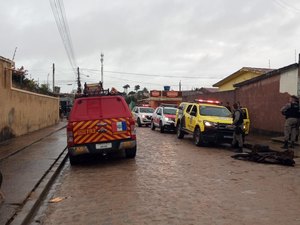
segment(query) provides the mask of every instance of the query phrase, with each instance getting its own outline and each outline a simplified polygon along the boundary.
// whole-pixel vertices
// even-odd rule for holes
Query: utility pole
[[[77,86],[78,84],[77,93],[80,94],[81,94],[81,88],[80,75],[80,71],[78,66],[77,68]]]
[[[300,53],[298,56],[298,84],[296,85],[299,85],[299,81],[300,71]],[[297,91],[298,93],[297,94],[299,98],[300,92],[299,94],[299,90],[297,87]]]
[[[181,91],[181,81],[180,79],[179,86],[179,91]]]
[[[104,55],[105,54],[101,53],[101,60],[100,58],[101,64],[101,78],[102,88],[103,86],[103,64],[104,58],[103,60]]]
[[[53,69],[52,67],[53,71],[52,69],[53,77],[53,94],[55,91],[55,65],[53,62]]]
[[[16,54],[17,48],[16,46],[13,56],[12,60],[13,62]]]

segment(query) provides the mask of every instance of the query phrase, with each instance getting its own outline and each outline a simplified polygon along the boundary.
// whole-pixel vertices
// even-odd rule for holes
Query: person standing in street
[[[227,100],[225,107],[231,112],[232,112],[231,107],[229,102]]]
[[[237,103],[234,103],[233,106],[233,123],[234,129],[232,145],[234,148],[238,143],[238,150],[235,152],[243,152],[243,114]]]
[[[282,148],[287,149],[289,148],[287,147],[294,148],[295,141],[296,139],[298,122],[299,118],[299,102],[298,97],[293,95],[294,96],[290,96],[289,101],[286,105],[281,108],[281,112],[285,117],[286,119],[284,127],[284,144],[282,147]],[[291,143],[289,147],[288,144],[288,143],[290,137]]]

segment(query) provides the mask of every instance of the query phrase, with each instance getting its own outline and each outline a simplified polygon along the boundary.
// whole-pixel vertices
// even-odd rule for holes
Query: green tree
[[[149,93],[148,89],[145,87],[143,89],[143,93]]]
[[[133,95],[137,93],[133,91],[132,91],[131,91],[127,94],[129,95]]]
[[[51,92],[47,84],[41,84],[39,90],[40,93],[42,94],[46,94],[46,95],[50,93]]]
[[[134,89],[136,92],[140,89],[140,85],[135,85]]]

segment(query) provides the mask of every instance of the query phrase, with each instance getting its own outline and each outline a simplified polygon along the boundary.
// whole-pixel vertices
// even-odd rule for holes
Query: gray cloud
[[[127,83],[133,87],[138,84],[149,89],[161,89],[164,84],[171,84],[176,90],[181,79],[184,90],[194,87],[208,87],[244,66],[263,67],[268,67],[270,62],[272,68],[278,68],[295,62],[295,51],[299,54],[299,43],[300,29],[297,25],[300,18],[300,3],[295,0],[267,0],[263,1],[217,0],[208,1],[200,0],[124,0],[106,1],[88,0],[84,1],[72,0],[65,0],[64,4],[77,62],[79,67],[84,69],[95,69],[99,71],[81,70],[85,74],[89,74],[90,78],[83,76],[83,80],[93,82],[99,80],[100,74],[100,53],[104,52],[104,70],[173,76],[173,78],[167,77],[154,77],[106,73],[104,79],[108,87],[114,86],[122,90],[122,86]],[[5,35],[0,36],[1,45],[0,56],[11,58],[16,47],[18,47],[15,59],[17,66],[23,65],[28,68],[32,77],[41,82],[46,81],[51,70],[52,63],[56,63],[58,85],[62,84],[62,90],[70,91],[71,86],[65,86],[68,82],[75,83],[75,75],[71,69],[48,1],[29,0],[24,2],[13,0],[1,4],[2,8],[0,15],[2,19],[1,30],[5,30]],[[195,77],[195,79],[185,79],[185,77]]]

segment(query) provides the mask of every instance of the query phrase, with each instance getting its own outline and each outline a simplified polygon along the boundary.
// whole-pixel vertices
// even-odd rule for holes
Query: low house
[[[251,79],[252,79],[268,72],[272,71],[273,69],[260,68],[246,67],[241,68],[241,69],[226,77],[220,81],[214,84],[213,83],[213,87],[218,87],[219,91],[226,91],[233,90],[235,89],[234,85],[241,82]]]
[[[295,63],[266,73],[258,77],[233,85],[236,88],[235,93],[236,99],[241,102],[242,105],[247,107],[250,113],[252,130],[254,131],[266,133],[282,133],[285,119],[283,115],[280,113],[280,109],[287,103],[290,95],[294,95],[299,96],[300,92],[300,82],[299,64]]]

